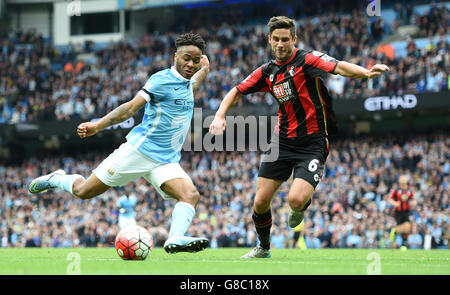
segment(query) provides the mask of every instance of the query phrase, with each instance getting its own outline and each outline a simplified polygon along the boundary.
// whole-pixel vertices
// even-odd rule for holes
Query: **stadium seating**
[[[426,234],[431,236],[432,248],[447,248],[449,227],[448,212],[449,197],[450,141],[446,133],[437,132],[428,135],[401,138],[387,137],[369,137],[361,139],[343,139],[333,142],[322,182],[313,197],[312,204],[307,212],[303,234],[308,248],[336,247],[391,248],[387,232],[394,224],[392,208],[387,201],[390,190],[395,187],[398,176],[404,172],[411,176],[410,183],[419,204],[413,210],[413,225],[424,242]],[[32,196],[27,192],[27,185],[33,178],[63,166],[68,173],[87,175],[99,164],[105,155],[99,153],[88,155],[27,160],[20,166],[0,166],[1,191],[0,214],[0,247],[72,247],[111,246],[118,231],[118,209],[115,204],[122,192],[121,188],[113,189],[94,199],[83,201],[61,191],[54,191]],[[250,247],[256,243],[251,213],[259,161],[258,152],[234,152],[229,154],[216,152],[183,152],[182,167],[190,174],[202,197],[188,234],[205,235],[210,238],[212,247]],[[169,220],[172,210],[171,201],[164,201],[145,180],[142,179],[127,186],[140,199],[136,209],[136,222],[149,229],[157,246],[161,246],[168,234]],[[281,187],[272,204],[274,240],[273,247],[297,247],[294,231],[287,226],[288,205],[287,196],[290,180]],[[353,244],[350,236],[352,232],[358,237],[359,243]]]
[[[113,43],[106,46],[94,46],[90,43],[72,45],[64,49],[55,47],[32,32],[19,32],[1,40],[2,46],[0,77],[0,123],[11,123],[50,120],[86,119],[101,115],[133,97],[144,83],[150,74],[169,66],[174,40],[178,31],[157,33],[143,36],[140,40]],[[376,63],[384,63],[390,65],[394,71],[371,81],[337,77],[329,75],[328,86],[334,99],[351,99],[381,95],[400,95],[406,92],[448,91],[449,39],[447,34],[448,10],[445,6],[437,6],[413,15],[409,21],[419,27],[418,35],[411,37],[409,42],[394,42],[392,47],[377,43],[388,37],[388,27],[381,18],[373,22],[360,11],[354,11],[349,14],[328,13],[299,19],[297,47],[322,51],[340,60],[346,60],[368,67]],[[255,68],[264,62],[271,55],[266,43],[266,33],[264,23],[254,21],[246,25],[237,24],[203,27],[196,30],[206,39],[208,46],[207,53],[212,64],[207,84],[203,85],[197,95],[196,106],[214,110],[227,91],[242,80]],[[238,105],[274,104],[269,94],[247,95]],[[434,39],[420,39],[416,45],[414,37],[434,37]],[[402,53],[401,57],[392,58],[395,50]],[[393,29],[399,25],[392,22]]]

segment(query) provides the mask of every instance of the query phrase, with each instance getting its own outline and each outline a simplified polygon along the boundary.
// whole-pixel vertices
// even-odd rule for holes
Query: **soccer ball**
[[[140,226],[130,226],[120,231],[116,238],[115,243],[115,247],[118,254],[122,259],[127,260],[145,260],[148,255],[151,251],[153,247],[153,241],[152,237],[147,230]]]

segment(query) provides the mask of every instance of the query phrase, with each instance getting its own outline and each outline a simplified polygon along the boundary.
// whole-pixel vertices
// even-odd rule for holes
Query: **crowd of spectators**
[[[10,123],[52,120],[88,119],[105,113],[134,96],[150,75],[171,65],[174,40],[179,32],[155,32],[136,40],[128,40],[112,43],[105,47],[97,47],[91,41],[84,44],[70,44],[67,49],[56,47],[33,32],[17,31],[13,37],[1,39],[0,72],[0,123]],[[445,36],[447,31],[442,29],[442,22],[448,22],[447,10],[437,7],[432,7],[425,22],[431,27],[421,26],[424,36],[431,37],[438,33],[442,38],[436,43],[432,41],[425,48],[418,50],[412,38],[407,45],[408,53],[404,58],[394,56],[391,51],[382,49],[377,43],[387,37],[383,18],[370,18],[362,11],[355,10],[345,16],[334,12],[301,18],[298,23],[298,41],[296,47],[321,51],[340,60],[346,60],[368,68],[377,63],[384,63],[390,66],[392,71],[372,80],[346,78],[335,75],[328,75],[328,87],[334,99],[350,99],[378,95],[398,95],[406,92],[449,91],[448,69],[450,65],[449,44]],[[271,53],[268,45],[265,23],[239,24],[223,24],[199,27],[196,31],[207,40],[207,54],[211,63],[211,72],[196,96],[196,106],[215,110],[228,90],[243,80],[253,70],[271,58]],[[238,105],[271,105],[275,103],[268,93],[249,95],[240,101]]]
[[[395,224],[391,205],[387,202],[389,191],[395,187],[398,175],[407,174],[419,205],[413,209],[412,233],[406,242],[410,248],[447,248],[449,233],[449,200],[450,140],[446,132],[400,139],[392,137],[355,139],[340,139],[332,144],[323,179],[314,194],[312,205],[308,208],[302,235],[308,248],[338,247],[343,248],[387,248],[401,244],[401,235],[392,246],[388,237],[389,229]],[[88,119],[105,113],[134,96],[150,75],[171,65],[174,40],[179,32],[156,32],[135,40],[128,40],[97,48],[94,43],[72,44],[66,49],[54,46],[32,31],[17,31],[12,37],[0,39],[0,124],[54,120]],[[408,41],[406,58],[395,57],[392,52],[378,45],[387,35],[383,18],[368,18],[363,11],[354,11],[345,16],[334,12],[302,18],[298,23],[298,48],[318,50],[336,58],[359,64],[367,68],[376,63],[386,63],[393,71],[373,80],[356,80],[328,74],[328,87],[334,99],[352,99],[364,96],[399,94],[406,92],[448,91],[450,59],[447,31],[448,16],[447,9],[434,5],[425,15],[415,15],[411,7],[399,7],[397,11],[400,24],[416,24],[420,31]],[[0,166],[0,247],[110,247],[119,231],[117,200],[124,188],[114,188],[94,199],[83,201],[61,191],[49,191],[38,196],[29,194],[27,188],[30,181],[37,176],[62,168],[68,173],[87,175],[106,157],[105,153],[94,153],[26,159],[20,166]],[[184,152],[181,163],[193,180],[202,196],[188,234],[209,237],[212,248],[229,246],[242,247],[255,246],[256,238],[251,214],[260,154],[253,152]],[[195,106],[215,110],[228,90],[241,81],[254,69],[269,59],[271,53],[267,43],[265,23],[247,24],[224,23],[195,29],[207,40],[207,54],[211,63],[211,72],[197,94]],[[126,186],[138,197],[136,222],[150,230],[157,246],[161,246],[167,237],[174,202],[163,200],[145,180],[141,179]],[[278,248],[298,246],[293,230],[287,226],[289,181],[281,187],[272,204],[273,215],[272,246]],[[247,95],[238,105],[274,104],[273,98],[268,94]],[[418,49],[413,38],[442,36],[437,43],[432,41],[423,49]]]
[[[389,231],[395,224],[392,207],[388,201],[390,191],[396,187],[399,175],[406,174],[418,205],[412,209],[412,232],[406,244],[411,248],[448,248],[449,228],[449,208],[450,138],[447,133],[436,132],[428,135],[407,137],[367,137],[355,139],[340,139],[332,143],[323,178],[312,198],[312,203],[306,212],[305,223],[302,235],[308,248],[385,248],[396,247],[402,243],[402,236],[398,235],[394,245],[389,242]],[[77,173],[88,176],[107,154],[92,153],[78,155],[28,159],[18,166],[0,166],[0,247],[111,247],[119,230],[118,223],[119,208],[115,204],[126,188],[139,199],[135,209],[137,224],[145,227],[152,233],[156,247],[161,247],[167,237],[174,201],[163,200],[143,178],[121,188],[113,188],[92,200],[82,200],[62,191],[55,190],[36,195],[29,194],[27,188],[31,179],[62,167],[67,173]],[[191,177],[202,196],[188,234],[195,236],[205,236],[210,239],[212,248],[223,247],[250,247],[256,244],[255,230],[251,216],[259,162],[259,152],[182,152],[181,165]],[[282,185],[272,203],[273,224],[272,231],[272,246],[276,248],[297,247],[297,240],[287,223],[288,209],[287,195],[292,179]]]
[[[445,35],[448,33],[449,21],[448,9],[443,1],[438,4],[434,0],[426,11],[423,13],[414,12],[414,5],[410,3],[407,4],[397,3],[394,8],[395,14],[395,19],[393,25],[394,29],[402,25],[414,25],[418,27],[418,31],[414,35],[414,37],[424,37],[438,35]]]

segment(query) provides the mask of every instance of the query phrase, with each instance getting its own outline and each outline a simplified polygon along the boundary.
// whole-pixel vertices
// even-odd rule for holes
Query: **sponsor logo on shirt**
[[[288,101],[294,97],[293,92],[288,81],[287,81],[280,84],[274,85],[273,88],[273,93],[276,98],[280,103],[284,103]]]
[[[174,101],[175,105],[180,106],[181,106],[182,109],[185,110],[193,109],[194,105],[194,101],[193,100],[185,99],[175,99]]]
[[[325,54],[318,51],[313,51],[312,54],[316,56],[321,58],[323,61],[328,62],[329,62],[334,60],[335,59]]]

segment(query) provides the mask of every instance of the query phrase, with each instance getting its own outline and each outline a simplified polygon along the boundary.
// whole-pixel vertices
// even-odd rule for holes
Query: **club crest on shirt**
[[[293,77],[295,73],[294,68],[294,66],[291,66],[289,70],[289,74]]]
[[[110,176],[114,176],[115,172],[116,171],[112,168],[109,168],[107,171],[107,172]]]

